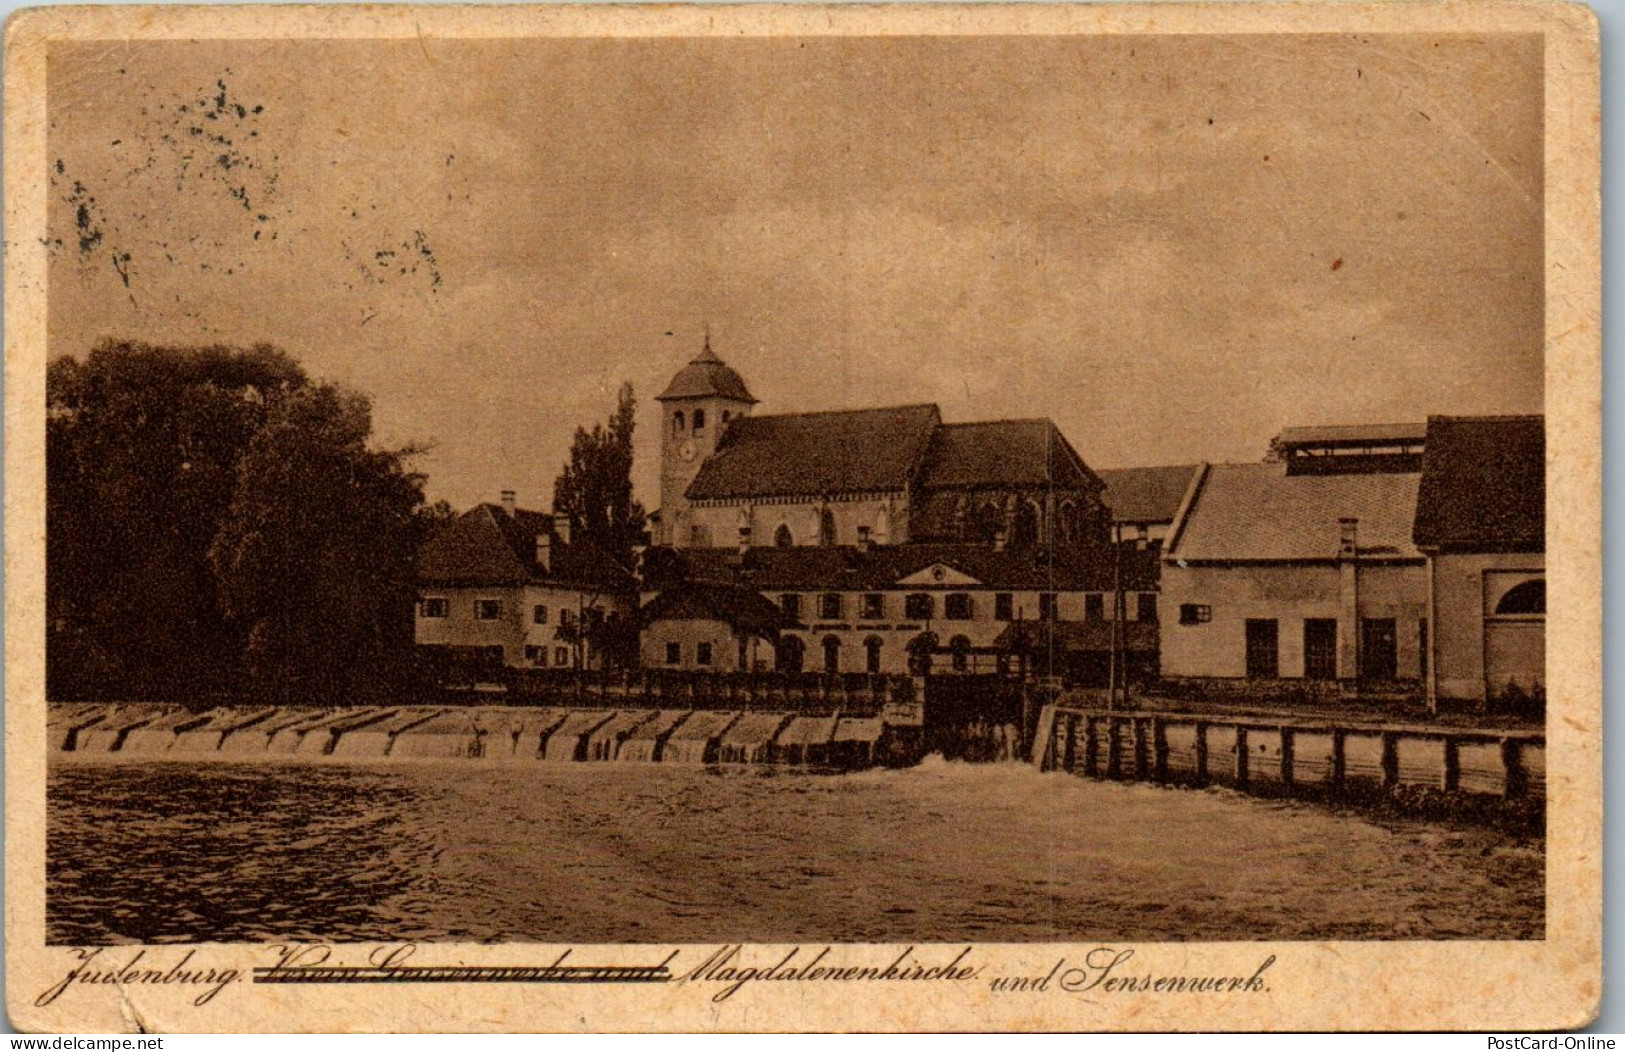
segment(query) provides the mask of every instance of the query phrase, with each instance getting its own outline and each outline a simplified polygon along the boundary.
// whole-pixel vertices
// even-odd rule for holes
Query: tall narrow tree
[[[553,511],[566,516],[575,535],[590,539],[623,564],[630,565],[632,549],[646,529],[645,509],[632,497],[633,441],[636,405],[632,384],[624,383],[618,393],[616,409],[606,424],[594,424],[591,430],[578,426],[571,448],[570,461],[562,469],[554,488]]]

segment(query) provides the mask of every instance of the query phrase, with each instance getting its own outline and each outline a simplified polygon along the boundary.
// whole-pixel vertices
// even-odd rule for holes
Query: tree
[[[271,701],[357,701],[387,681],[387,672],[412,646],[410,614],[415,597],[415,554],[420,535],[423,477],[406,469],[414,450],[370,450],[371,408],[366,397],[324,384],[292,392],[280,398],[238,464],[237,487],[209,554],[218,581],[223,612],[244,635],[243,664],[259,694]]]
[[[179,348],[108,340],[81,361],[67,356],[51,362],[47,371],[47,689],[49,696],[98,696],[99,691],[116,691],[116,698],[168,697],[219,678],[235,659],[234,634],[219,609],[208,549],[237,484],[237,462],[264,421],[269,402],[309,383],[306,374],[290,357],[268,346]]]
[[[553,513],[566,515],[574,535],[591,540],[623,565],[631,565],[633,548],[640,540],[646,527],[646,514],[641,504],[632,497],[633,437],[636,405],[632,385],[626,382],[619,390],[616,409],[607,424],[594,424],[590,432],[579,426],[574,434],[569,463],[563,467],[554,485]]]
[[[198,699],[241,687],[250,671],[256,684],[286,698],[338,700],[384,652],[410,649],[413,555],[433,516],[419,513],[422,479],[404,467],[411,451],[369,451],[370,413],[364,398],[312,381],[292,358],[268,346],[183,348],[108,341],[80,361],[67,356],[50,364],[47,377],[47,692],[49,697]]]

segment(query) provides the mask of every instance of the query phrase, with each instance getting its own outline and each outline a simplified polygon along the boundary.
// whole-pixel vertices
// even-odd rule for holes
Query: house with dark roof
[[[1384,451],[1356,470],[1357,461],[1340,462],[1336,471],[1299,471],[1287,462],[1200,465],[1163,549],[1161,664],[1165,678],[1248,687],[1282,684],[1324,692],[1418,690],[1426,671],[1428,648],[1427,576],[1424,557],[1411,539],[1420,475]]]
[[[1101,470],[1096,473],[1107,486],[1103,498],[1110,510],[1114,526],[1124,541],[1147,547],[1164,543],[1197,474],[1198,466],[1193,464]]]
[[[1429,418],[1412,542],[1426,555],[1430,619],[1436,627],[1427,686],[1430,702],[1501,702],[1545,692],[1545,434],[1542,416],[1453,417],[1437,416]]]
[[[1156,669],[1156,552],[1125,551],[1121,565],[1108,545],[1042,551],[971,543],[920,542],[902,545],[668,549],[645,561],[644,656],[650,667],[744,669],[853,674],[992,673],[1008,669],[1014,657],[1041,671],[1090,685],[1104,684],[1110,660],[1112,598],[1119,582],[1127,595],[1129,665],[1149,675]],[[762,616],[766,608],[779,612],[775,623]],[[1020,625],[1051,627],[1021,632]]]
[[[419,646],[443,648],[449,657],[476,663],[558,668],[599,667],[603,658],[582,626],[635,615],[637,586],[635,575],[590,541],[572,537],[568,521],[563,517],[518,508],[513,491],[503,491],[501,504],[482,503],[443,526],[425,543],[418,556],[419,595],[414,636]]]
[[[739,373],[716,356],[707,342],[701,353],[679,371],[661,395],[661,498],[658,543],[679,548],[899,544],[917,541],[973,541],[990,544],[1000,536],[1016,548],[1103,542],[1108,520],[1100,496],[1103,485],[1053,423],[1046,418],[946,424],[934,404],[773,415],[754,414],[757,403]]]

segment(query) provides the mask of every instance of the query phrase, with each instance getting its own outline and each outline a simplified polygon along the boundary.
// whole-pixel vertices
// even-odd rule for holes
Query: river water
[[[1381,824],[1309,805],[1203,791],[1089,781],[1012,764],[972,766],[931,758],[916,768],[827,775],[788,769],[602,764],[483,765],[464,761],[339,766],[155,762],[59,764],[49,777],[47,917],[50,941],[71,944],[273,939],[588,942],[1020,941],[1458,938],[1540,938],[1544,926],[1544,867],[1541,843],[1418,823]]]

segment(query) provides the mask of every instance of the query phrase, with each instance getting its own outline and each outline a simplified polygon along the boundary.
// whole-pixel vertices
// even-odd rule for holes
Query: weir
[[[674,731],[693,714],[688,710],[660,710],[649,720],[630,733],[621,743],[615,757],[618,762],[655,762],[661,758],[661,751]]]
[[[774,763],[859,768],[879,762],[886,741],[885,762],[911,763],[919,750],[897,745],[885,716],[797,715],[790,712],[747,712],[678,708],[570,708],[374,706],[339,709],[260,706],[193,712],[175,705],[55,705],[47,713],[54,756],[112,755],[122,759],[251,762],[258,758],[277,761],[372,762],[394,759],[487,760],[512,763],[535,762],[621,761],[630,763],[747,764]]]
[[[707,763],[717,761],[721,738],[742,715],[737,712],[702,711],[695,712],[670,735],[660,753],[661,761],[667,763]]]
[[[652,720],[656,715],[655,710],[634,710],[618,713],[610,720],[588,736],[584,758],[590,761],[613,761],[623,741],[638,728]]]
[[[769,750],[773,741],[793,717],[788,713],[749,713],[742,717],[723,735],[719,744],[718,761],[725,763],[765,763],[769,758]]]
[[[549,762],[569,762],[584,759],[587,740],[592,733],[615,717],[615,711],[595,710],[570,711],[565,718],[546,738],[542,750],[542,758]]]

